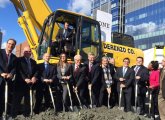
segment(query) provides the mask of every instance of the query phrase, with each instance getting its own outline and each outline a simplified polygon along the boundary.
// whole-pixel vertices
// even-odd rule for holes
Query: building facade
[[[165,0],[125,0],[127,1],[125,7],[125,33],[130,35],[134,37],[135,45],[137,47],[143,50],[145,50],[151,48],[156,46],[154,45],[164,45],[165,43],[165,4]]]
[[[103,1],[107,1],[103,4],[101,2],[102,0],[94,0],[92,4],[92,8],[91,10],[94,17],[95,15],[95,10],[99,9],[112,14],[112,32],[116,32],[128,34],[128,35],[133,36],[135,45],[135,47],[139,48],[143,50],[149,49],[153,47],[155,47],[155,45],[164,45],[165,43],[165,0],[105,0]],[[108,3],[110,7],[103,7],[108,9],[106,11],[102,8],[104,4],[106,4]]]
[[[115,32],[124,33],[124,22],[125,18],[124,20],[125,16],[124,18],[125,14],[125,0],[93,0],[92,2],[92,6],[91,13],[94,19],[95,17],[96,19],[96,11],[99,10],[113,14],[112,15],[112,31]]]
[[[25,41],[17,45],[16,46],[16,52],[15,53],[17,57],[19,57],[23,56],[23,48],[26,46],[28,46],[28,43],[26,39]]]

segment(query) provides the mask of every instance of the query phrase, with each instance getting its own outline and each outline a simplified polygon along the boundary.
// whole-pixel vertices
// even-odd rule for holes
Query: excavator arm
[[[52,12],[48,6],[45,0],[10,0],[13,4],[19,17],[18,20],[18,22],[20,26],[23,30],[29,45],[32,51],[34,59],[37,60],[38,55],[37,54],[37,49],[39,42],[39,35],[42,29],[42,24],[43,26],[44,21],[48,15],[52,13]]]

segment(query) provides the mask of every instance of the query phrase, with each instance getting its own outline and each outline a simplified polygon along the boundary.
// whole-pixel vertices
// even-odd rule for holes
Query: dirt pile
[[[52,110],[40,113],[39,115],[35,115],[31,118],[25,118],[27,119],[26,120],[147,120],[151,120],[148,118],[144,118],[146,117],[136,115],[135,113],[129,112],[127,113],[123,112],[116,107],[112,109],[108,109],[105,107],[99,107],[101,108],[91,109],[85,109],[75,112],[67,112],[57,113],[57,115],[54,115],[54,112]],[[19,116],[14,120],[25,120],[26,119],[23,117],[24,116]]]

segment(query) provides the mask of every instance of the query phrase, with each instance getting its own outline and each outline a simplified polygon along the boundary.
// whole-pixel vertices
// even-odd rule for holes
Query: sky
[[[13,5],[10,1],[11,0],[0,0],[0,29],[3,34],[2,43],[2,48],[4,48],[7,40],[10,38],[12,38],[16,39],[18,44],[19,44],[25,40],[26,40],[26,38],[21,27],[19,26],[17,22],[18,16]],[[57,9],[63,9],[70,10],[75,12],[82,13],[88,15],[90,15],[91,4],[91,0],[45,0],[52,11],[55,11]]]

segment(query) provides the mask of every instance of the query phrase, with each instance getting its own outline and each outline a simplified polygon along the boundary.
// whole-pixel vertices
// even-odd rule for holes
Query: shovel
[[[4,119],[7,120],[7,110],[8,98],[8,83],[5,79],[5,108],[4,115]]]
[[[78,95],[77,91],[75,91],[76,96],[78,100],[80,107],[81,110],[82,108],[82,104]]]
[[[73,105],[72,101],[71,94],[68,82],[67,85],[67,87],[70,100],[71,107],[70,105],[70,108],[72,112],[73,110]]]
[[[32,89],[32,85],[30,85],[30,115],[32,118],[33,114],[33,100]]]
[[[54,112],[56,112],[56,109],[54,99],[51,87],[49,86],[51,85],[48,85],[51,98],[53,104]]]
[[[149,101],[149,116],[151,116],[151,108],[152,96],[152,90],[150,90]]]
[[[122,87],[120,87],[120,91],[119,100],[119,109],[121,109],[121,104],[122,92]]]
[[[93,108],[92,95],[91,89],[89,89],[90,100],[90,104],[89,107],[92,108]]]
[[[135,90],[135,112],[137,112],[137,94],[138,86],[136,81]]]
[[[110,97],[110,93],[108,93],[108,110],[110,107],[109,103]]]

